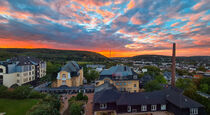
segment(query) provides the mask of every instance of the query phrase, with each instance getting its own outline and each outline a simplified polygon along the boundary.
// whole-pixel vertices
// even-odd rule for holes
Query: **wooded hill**
[[[65,50],[47,49],[25,49],[7,48],[0,48],[0,61],[2,61],[8,59],[12,57],[21,55],[26,56],[32,56],[48,61],[67,61],[71,60],[78,61],[106,61],[110,59],[102,55],[95,52],[85,51],[69,50]]]

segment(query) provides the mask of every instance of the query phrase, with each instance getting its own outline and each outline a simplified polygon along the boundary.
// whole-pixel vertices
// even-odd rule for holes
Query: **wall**
[[[3,77],[3,85],[7,87],[11,87],[13,85],[17,83],[17,73],[12,73],[10,74],[4,74]]]
[[[113,84],[120,92],[121,87],[122,89],[123,87],[126,91],[131,92],[139,92],[140,91],[139,84],[139,80],[126,80],[114,81],[108,78],[103,79],[105,80],[98,80],[96,86],[98,86],[104,84],[104,82],[109,80],[109,83]],[[134,84],[136,84],[136,87],[134,87]]]

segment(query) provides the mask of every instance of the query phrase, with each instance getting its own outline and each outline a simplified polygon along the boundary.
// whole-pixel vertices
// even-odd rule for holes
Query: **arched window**
[[[66,74],[62,74],[62,79],[66,79]]]
[[[0,73],[4,72],[3,71],[2,67],[1,69],[0,67]]]

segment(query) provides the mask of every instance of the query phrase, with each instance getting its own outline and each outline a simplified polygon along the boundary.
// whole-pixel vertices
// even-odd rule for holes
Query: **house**
[[[112,66],[111,68],[103,70],[100,74],[99,80],[97,81],[96,82],[96,86],[98,86],[107,82],[108,82],[114,85],[117,89],[121,91],[134,92],[138,92],[140,91],[139,84],[139,80],[136,72],[133,71],[133,69],[125,65],[115,65],[117,66]]]
[[[36,85],[36,82],[41,78],[46,75],[46,62],[33,57],[25,56],[17,56],[19,57],[14,57],[5,61],[1,61],[0,64],[0,85],[3,85],[7,87],[18,86],[16,85],[20,86],[24,84],[28,83],[32,85]]]
[[[65,65],[64,65],[59,73],[58,72],[57,79],[57,85],[55,86],[59,87],[63,85],[65,85],[69,87],[77,87],[81,85],[83,85],[83,78],[84,80],[83,73],[83,68],[78,65],[75,61],[71,61],[69,62]]]
[[[105,83],[106,85],[103,84],[102,86],[96,87],[95,91],[94,100],[93,111],[94,109],[94,115],[138,115],[157,115],[189,115],[206,115],[205,113],[204,106],[195,101],[194,101],[187,97],[182,94],[182,91],[176,88],[167,88],[162,90],[150,92],[135,92],[137,93],[122,92],[118,91],[114,86],[108,83]]]

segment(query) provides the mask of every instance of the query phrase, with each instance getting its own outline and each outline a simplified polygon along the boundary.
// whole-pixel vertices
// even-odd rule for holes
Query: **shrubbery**
[[[86,103],[87,103],[88,99],[88,96],[84,95],[83,96],[83,92],[82,94],[81,92],[76,95],[78,96],[74,96],[69,99],[69,109],[70,115],[82,115],[82,114],[84,111],[83,105]]]

